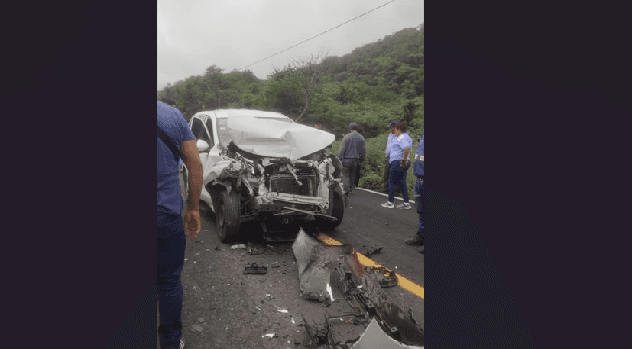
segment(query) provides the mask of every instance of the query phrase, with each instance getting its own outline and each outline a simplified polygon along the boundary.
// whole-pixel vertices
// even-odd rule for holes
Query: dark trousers
[[[183,299],[183,288],[180,278],[183,267],[185,247],[186,243],[182,216],[158,213],[157,218],[157,229],[158,233],[157,246],[157,282],[159,298],[159,310],[160,324],[158,329],[161,346],[168,348],[178,345],[182,334],[182,326],[181,315]]]
[[[344,158],[343,165],[343,187],[346,193],[355,187],[355,177],[356,169],[358,166],[358,159],[349,160]]]
[[[394,199],[394,194],[397,186],[399,186],[403,194],[404,202],[408,203],[409,201],[406,183],[406,179],[407,173],[406,169],[402,168],[399,163],[399,160],[391,161],[389,171],[389,184],[388,189],[389,193],[388,200],[392,203]]]
[[[389,179],[390,171],[390,163],[387,158],[385,161],[384,176],[383,174],[384,182],[384,186],[387,190],[388,188]]]
[[[362,167],[360,163],[358,163],[357,167],[356,165],[355,177],[354,175],[355,180],[354,181],[354,188],[357,188],[359,185],[359,180],[360,176],[361,168]]]
[[[418,231],[420,232],[421,236],[425,236],[425,229],[424,222],[425,216],[423,204],[425,201],[425,192],[423,184],[418,178],[415,187],[415,195],[418,203],[417,207],[417,211],[419,214],[419,220]]]

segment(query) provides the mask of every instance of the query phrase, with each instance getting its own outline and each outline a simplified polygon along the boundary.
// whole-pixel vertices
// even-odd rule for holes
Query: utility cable
[[[392,0],[371,10],[353,18],[339,25],[317,35],[285,49],[265,58],[253,63],[248,65],[241,69],[239,70],[243,70],[246,68],[250,66],[261,62],[279,54],[288,50],[292,48],[300,45],[315,38],[324,34],[352,21],[365,15],[377,9],[387,5],[390,3],[394,2],[396,0]]]

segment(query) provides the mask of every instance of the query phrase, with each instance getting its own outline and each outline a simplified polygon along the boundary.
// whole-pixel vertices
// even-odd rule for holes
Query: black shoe
[[[423,245],[424,243],[424,237],[421,232],[418,231],[413,238],[407,239],[405,241],[406,244],[411,245]]]

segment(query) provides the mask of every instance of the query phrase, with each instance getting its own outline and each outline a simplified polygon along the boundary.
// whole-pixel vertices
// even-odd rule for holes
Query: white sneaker
[[[382,207],[389,208],[393,208],[395,207],[394,204],[388,201],[385,203],[381,204]]]
[[[411,205],[408,203],[403,203],[396,206],[399,209],[411,209]]]

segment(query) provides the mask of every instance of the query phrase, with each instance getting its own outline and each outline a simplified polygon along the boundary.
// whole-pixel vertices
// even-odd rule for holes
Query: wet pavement
[[[326,307],[317,301],[304,299],[300,294],[299,274],[291,243],[266,243],[262,241],[236,241],[230,244],[221,243],[216,233],[213,213],[201,202],[202,230],[195,241],[187,238],[184,267],[181,279],[184,287],[183,322],[185,339],[189,348],[307,348],[308,338],[304,321],[324,313],[334,316],[345,307],[342,301],[335,302]],[[381,249],[369,258],[423,287],[423,254],[418,253],[416,247],[406,245],[403,240],[412,236],[416,230],[418,218],[415,210],[386,209],[379,205],[387,199],[380,195],[356,189],[350,198],[342,224],[336,230],[323,232],[328,236],[345,244],[350,244],[360,252]],[[417,323],[423,328],[423,299],[397,286],[383,289],[389,298],[396,299],[410,309]],[[253,263],[267,267],[267,274],[244,274],[244,270]],[[242,234],[257,235],[260,229],[255,221],[242,225]],[[243,242],[260,254],[250,254],[247,249],[230,247]]]

